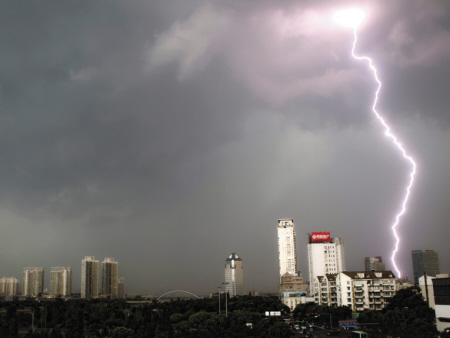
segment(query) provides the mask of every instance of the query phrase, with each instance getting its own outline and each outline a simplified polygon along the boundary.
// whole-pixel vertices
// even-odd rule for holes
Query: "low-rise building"
[[[396,280],[392,271],[344,271],[336,274],[328,274],[316,277],[314,281],[314,300],[318,305],[339,306],[349,306],[353,311],[376,310],[381,310],[387,305],[391,297],[395,294],[396,288]]]
[[[287,271],[281,278],[281,282],[278,288],[282,303],[286,305],[292,310],[299,304],[304,303],[310,301],[314,301],[313,298],[306,297],[307,295],[308,285],[305,281],[300,271],[296,274],[292,274]],[[305,299],[308,298],[308,300]]]
[[[338,306],[349,306],[353,311],[376,310],[380,310],[384,308],[395,293],[396,289],[396,279],[392,271],[345,271],[339,273],[336,280],[338,296]]]
[[[314,295],[314,302],[320,305],[337,306],[337,295],[336,278],[337,274],[327,274],[324,276],[318,276],[315,278],[313,287],[310,289],[314,290],[313,297]]]
[[[433,290],[433,279],[438,278],[449,278],[449,274],[437,274],[436,277],[430,276],[426,276],[427,278],[425,279],[425,275],[418,278],[419,285],[418,286],[422,295],[427,303],[429,307],[435,309],[434,288]]]
[[[314,302],[314,297],[308,297],[306,293],[306,292],[297,293],[285,292],[282,295],[282,303],[290,308],[291,312],[292,311],[296,308],[296,306],[300,304],[304,304],[310,302]]]
[[[436,325],[438,331],[442,332],[445,328],[450,327],[450,278],[433,278],[432,280],[435,303]]]
[[[308,289],[308,284],[305,282],[303,277],[300,271],[296,274],[298,275],[293,275],[287,272],[281,277],[281,282],[279,285],[279,291],[280,293],[287,292],[304,292],[306,293]]]

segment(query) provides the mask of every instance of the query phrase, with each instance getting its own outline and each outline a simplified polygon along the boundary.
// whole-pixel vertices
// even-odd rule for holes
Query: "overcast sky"
[[[0,253],[0,276],[22,278],[23,266],[44,266],[48,288],[50,266],[72,266],[74,292],[79,292],[83,256],[114,257],[125,280],[126,291],[158,295],[177,288],[204,295],[215,291],[224,280],[225,259],[234,251],[244,262],[244,290],[276,291],[278,282],[277,219],[294,218],[297,235],[299,268],[307,278],[307,232],[330,231],[332,237],[344,238],[347,271],[364,269],[364,257],[382,255],[388,269],[393,269],[390,258],[395,242],[390,227],[403,198],[411,167],[385,135],[371,111],[376,84],[366,62],[351,58],[352,31],[337,25],[332,18],[337,10],[358,5],[367,15],[359,29],[356,53],[373,58],[383,85],[377,107],[417,163],[417,177],[406,212],[397,229],[401,239],[397,260],[401,273],[412,278],[411,249],[438,249],[441,272],[450,272],[448,229],[450,217],[450,62],[450,2],[421,0],[363,1],[96,1],[3,1],[0,7]]]

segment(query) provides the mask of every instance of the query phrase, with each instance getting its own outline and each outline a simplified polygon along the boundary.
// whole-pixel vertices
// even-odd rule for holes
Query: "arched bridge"
[[[199,299],[200,297],[188,291],[180,290],[172,290],[174,291],[170,291],[163,294],[157,298],[158,300],[171,299]]]

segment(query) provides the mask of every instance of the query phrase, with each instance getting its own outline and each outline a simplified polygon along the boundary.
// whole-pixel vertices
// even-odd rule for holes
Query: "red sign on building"
[[[331,241],[330,232],[312,232],[311,235],[311,242],[329,242]]]

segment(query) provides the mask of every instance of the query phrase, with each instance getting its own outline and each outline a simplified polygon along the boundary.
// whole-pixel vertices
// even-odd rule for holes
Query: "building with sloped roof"
[[[337,306],[349,306],[353,311],[376,310],[380,310],[384,308],[395,293],[396,289],[396,278],[392,271],[344,271],[337,274],[336,281],[336,286],[338,295]]]
[[[327,274],[324,276],[317,276],[314,280],[313,285],[311,288],[314,298],[314,302],[320,305],[333,306],[337,306],[337,297],[336,278],[337,274],[335,273],[333,274]]]

